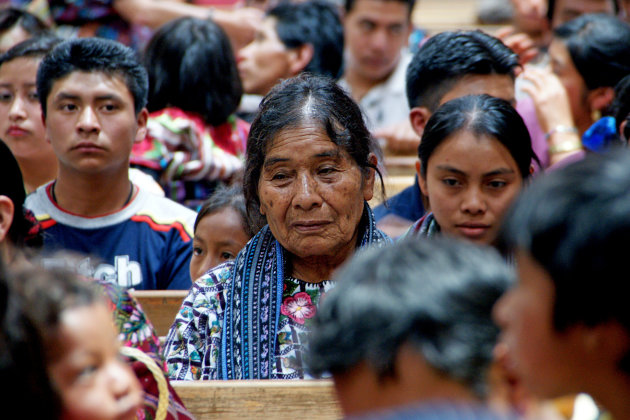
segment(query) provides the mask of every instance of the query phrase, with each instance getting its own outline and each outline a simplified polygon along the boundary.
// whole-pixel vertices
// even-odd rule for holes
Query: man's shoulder
[[[177,229],[184,240],[187,241],[193,236],[193,229],[196,213],[188,208],[176,202],[165,197],[142,191],[139,192],[142,194],[142,205],[138,206],[131,219],[135,222],[144,222],[148,224],[155,230],[162,231],[173,228]]]
[[[192,236],[194,223],[196,216],[195,212],[167,198],[139,189],[136,197],[124,208],[113,213],[97,217],[85,217],[67,212],[55,205],[50,198],[46,186],[39,188],[27,197],[25,206],[32,211],[39,222],[45,224],[44,228],[50,227],[57,224],[80,229],[97,229],[106,228],[126,223],[144,223],[156,232],[170,232],[174,230],[178,232],[184,242],[188,242]]]

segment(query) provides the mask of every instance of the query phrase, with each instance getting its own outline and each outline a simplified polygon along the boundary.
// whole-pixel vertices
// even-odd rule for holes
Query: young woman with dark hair
[[[417,167],[420,188],[428,201],[431,211],[412,226],[407,235],[432,236],[439,232],[485,244],[493,244],[505,212],[520,191],[531,172],[531,163],[538,160],[532,149],[530,137],[524,122],[509,102],[486,95],[472,95],[458,98],[444,104],[433,114],[426,125],[418,152],[419,160]]]

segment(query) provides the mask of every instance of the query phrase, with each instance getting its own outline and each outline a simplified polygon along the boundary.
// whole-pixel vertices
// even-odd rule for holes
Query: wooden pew
[[[199,420],[210,419],[294,419],[298,418],[319,419],[338,419],[343,416],[331,380],[240,380],[238,381],[171,381],[171,383],[189,411]]]
[[[181,306],[183,300],[189,292],[185,290],[174,290],[146,291],[131,291],[131,295],[139,302],[142,308],[154,327],[158,336],[166,336],[170,327],[174,321],[175,317]]]

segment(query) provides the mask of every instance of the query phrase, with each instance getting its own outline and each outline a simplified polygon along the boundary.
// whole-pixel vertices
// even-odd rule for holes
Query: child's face
[[[250,239],[243,228],[243,222],[241,217],[237,211],[230,207],[226,207],[207,215],[202,218],[197,227],[193,241],[193,253],[190,265],[190,274],[193,281],[200,277],[208,270],[220,264],[225,261],[233,259]]]
[[[60,163],[60,170],[70,170],[75,173],[86,174],[102,174],[108,172],[116,173],[128,170],[129,157],[134,140],[140,141],[144,136],[148,112],[144,109],[136,117],[133,97],[122,77],[108,75],[101,72],[86,72],[76,71],[55,82],[47,98],[46,132]]]
[[[36,90],[36,72],[41,59],[25,57],[12,60],[0,66],[0,136],[7,144],[18,161],[23,159],[36,160],[40,155],[53,153],[51,146],[45,139],[45,131],[41,114],[41,109]]]
[[[137,409],[142,401],[142,389],[131,369],[119,358],[119,345],[110,312],[104,304],[96,303],[91,305],[69,309],[63,312],[56,337],[54,350],[58,356],[49,365],[49,375],[61,399],[63,408],[63,419],[91,420],[102,419],[133,419]]]

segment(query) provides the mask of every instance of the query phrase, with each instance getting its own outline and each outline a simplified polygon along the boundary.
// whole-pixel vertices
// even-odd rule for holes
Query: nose
[[[384,51],[387,49],[388,41],[388,37],[385,29],[379,29],[381,30],[376,30],[372,33],[371,38],[371,47],[375,50],[380,51]]]
[[[9,111],[9,120],[14,121],[19,121],[27,118],[26,110],[24,106],[24,102],[20,96],[16,94],[15,98],[11,104]]]
[[[86,134],[90,134],[94,133],[98,134],[100,131],[100,127],[97,116],[91,106],[86,106],[81,112],[78,119],[77,128],[80,133]]]
[[[249,55],[250,51],[252,48],[253,42],[250,42],[250,43],[246,45],[237,51],[236,55],[236,59],[237,63],[239,63],[246,60],[247,56]]]
[[[469,187],[465,192],[461,204],[461,211],[465,213],[473,215],[486,213],[487,205],[483,192],[478,188],[473,187]]]
[[[296,189],[293,200],[294,207],[304,210],[308,210],[320,206],[322,203],[322,199],[318,191],[317,183],[310,174],[304,173],[298,177],[296,184]]]

